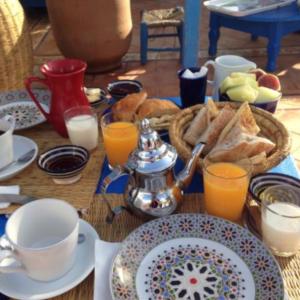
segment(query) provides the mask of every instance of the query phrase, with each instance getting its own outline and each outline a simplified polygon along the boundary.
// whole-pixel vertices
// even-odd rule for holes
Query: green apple
[[[254,88],[250,85],[249,84],[245,84],[245,85],[234,87],[229,89],[226,93],[231,100],[235,101],[244,102],[246,101],[250,103],[256,102],[255,101],[258,95],[258,90]]]
[[[270,101],[270,102],[275,100],[281,97],[281,93],[275,90],[266,87],[262,87],[262,86],[258,88],[258,95],[255,102],[266,102]]]

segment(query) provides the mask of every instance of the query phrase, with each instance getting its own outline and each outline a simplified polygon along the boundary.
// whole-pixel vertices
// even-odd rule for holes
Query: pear
[[[245,101],[251,103],[255,102],[256,99],[258,95],[258,90],[254,88],[250,85],[249,84],[245,84],[245,85],[234,87],[230,89],[226,92],[229,98],[234,101],[245,102]]]
[[[258,95],[255,102],[269,102],[279,99],[281,95],[281,93],[270,88],[264,87],[262,87],[262,86],[258,88]]]

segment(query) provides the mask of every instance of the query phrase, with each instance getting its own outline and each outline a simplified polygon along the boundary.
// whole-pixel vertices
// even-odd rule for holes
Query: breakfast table
[[[133,215],[126,213],[117,216],[112,224],[107,224],[105,220],[108,212],[104,197],[99,192],[99,181],[101,171],[107,169],[102,139],[100,137],[98,148],[91,153],[91,157],[89,162],[82,174],[81,180],[77,183],[70,186],[58,185],[54,184],[51,178],[40,170],[35,163],[19,174],[11,179],[1,182],[1,185],[21,185],[21,194],[31,195],[38,198],[57,198],[65,200],[74,206],[79,212],[81,217],[92,225],[96,230],[101,240],[112,242],[122,242],[126,236],[136,228],[145,222]],[[286,290],[290,300],[296,299],[300,299],[300,254],[289,258],[276,258],[281,268]],[[43,123],[31,129],[24,130],[21,134],[35,140],[39,147],[39,151],[43,151],[48,148],[58,145],[67,144],[68,140],[61,137],[54,131],[48,123]],[[91,273],[84,281],[74,288],[67,292],[52,299],[66,299],[70,300],[83,299],[93,299],[94,291],[94,273]],[[198,213],[203,212],[203,195],[201,189],[193,188],[185,194],[182,206],[179,208],[178,213]],[[104,196],[110,203],[114,207],[122,204],[122,194],[118,191],[112,191]],[[290,156],[283,165],[282,171],[297,177],[297,170],[292,158]],[[3,213],[10,213],[14,211],[17,206],[11,206],[3,210]],[[108,107],[104,105],[98,110],[99,116]],[[199,187],[201,185],[196,182],[193,186]]]

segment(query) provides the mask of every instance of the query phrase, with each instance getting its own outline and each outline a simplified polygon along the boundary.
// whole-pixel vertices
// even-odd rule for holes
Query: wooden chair
[[[142,11],[141,15],[140,34],[140,57],[142,65],[147,63],[147,55],[148,51],[160,51],[158,52],[167,51],[180,51],[180,57],[182,57],[182,41],[183,29],[184,11],[183,7],[178,7],[169,9],[150,10],[146,10]],[[160,38],[171,37],[173,36],[177,36],[179,40],[180,46],[179,48],[165,47],[161,48],[155,47],[148,47],[148,39],[153,38]],[[164,28],[167,27],[176,27],[176,33],[169,33],[149,34],[149,28]]]

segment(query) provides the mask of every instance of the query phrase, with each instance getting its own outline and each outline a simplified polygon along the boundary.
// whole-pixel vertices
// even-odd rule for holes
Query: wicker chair
[[[0,7],[0,91],[4,91],[20,89],[24,88],[24,79],[32,73],[33,67],[33,59],[31,39],[24,11],[18,0],[2,0]]]

